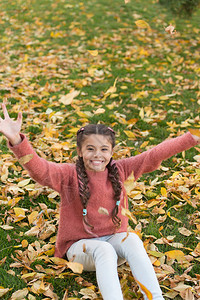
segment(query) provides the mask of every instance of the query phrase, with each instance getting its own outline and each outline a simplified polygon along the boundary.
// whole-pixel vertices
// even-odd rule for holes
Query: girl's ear
[[[78,146],[77,148],[77,152],[78,156],[82,157],[82,152],[80,148]]]

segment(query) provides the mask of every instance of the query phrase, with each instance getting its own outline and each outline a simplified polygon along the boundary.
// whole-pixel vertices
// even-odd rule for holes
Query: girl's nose
[[[99,157],[100,156],[100,152],[101,151],[97,150],[94,155],[95,157]]]

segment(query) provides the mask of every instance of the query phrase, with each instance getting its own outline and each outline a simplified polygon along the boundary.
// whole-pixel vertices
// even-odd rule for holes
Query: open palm
[[[12,120],[9,115],[5,105],[3,102],[2,107],[3,112],[4,116],[4,118],[3,120],[0,116],[0,131],[12,144],[12,141],[18,140],[22,122],[22,115],[21,111],[18,115],[17,120]]]

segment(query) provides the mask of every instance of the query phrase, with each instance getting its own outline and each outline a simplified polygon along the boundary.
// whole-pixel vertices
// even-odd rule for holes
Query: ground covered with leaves
[[[198,130],[200,126],[199,119],[200,96],[199,85],[200,65],[199,10],[188,20],[173,15],[155,1],[93,0],[74,1],[58,0],[26,0],[7,1],[1,0],[0,7],[0,100],[6,102],[10,114],[14,119],[19,111],[23,111],[23,130],[40,156],[56,162],[74,162],[76,158],[75,133],[84,124],[101,122],[113,127],[117,136],[117,144],[114,155],[115,160],[140,153],[169,137],[174,137],[182,134],[191,128]],[[0,178],[1,182],[0,207],[0,298],[5,299],[101,299],[94,274],[83,272],[80,265],[53,257],[56,234],[59,218],[59,195],[53,191],[34,182],[8,149],[6,139],[0,135]],[[130,201],[129,214],[131,227],[136,230],[141,237],[153,264],[166,299],[181,299],[194,300],[200,298],[200,215],[199,211],[200,197],[200,148],[195,147],[164,162],[158,171],[145,175],[138,182],[128,179],[126,186]],[[125,300],[143,298],[127,264],[118,269]]]

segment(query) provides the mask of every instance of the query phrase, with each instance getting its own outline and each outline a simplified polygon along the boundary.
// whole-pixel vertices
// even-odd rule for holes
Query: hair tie
[[[111,127],[107,127],[111,132],[115,134],[115,132]]]
[[[118,207],[120,203],[119,199],[116,203],[116,204]]]
[[[83,216],[86,216],[87,214],[87,209],[83,209]]]
[[[86,129],[84,127],[80,128],[77,132],[77,134],[78,134],[84,131]]]

